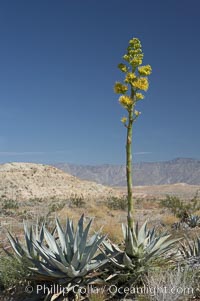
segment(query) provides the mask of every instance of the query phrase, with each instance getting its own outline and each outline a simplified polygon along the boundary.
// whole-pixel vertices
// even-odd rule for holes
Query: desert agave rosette
[[[193,287],[195,287],[195,295],[196,299],[194,300],[199,300],[200,294],[200,244],[200,237],[196,237],[189,241],[188,237],[185,242],[180,244],[180,249],[179,249],[181,257],[180,264],[182,271],[188,271],[193,275],[194,279]]]
[[[25,224],[24,228],[26,244],[26,247],[22,246],[17,239],[15,239],[10,233],[8,237],[13,248],[17,256],[22,260],[25,258],[30,262],[30,270],[39,275],[39,279],[54,281],[61,283],[66,283],[81,282],[86,275],[95,270],[106,263],[107,259],[101,254],[97,254],[99,246],[104,240],[104,236],[101,237],[98,232],[89,238],[89,231],[92,221],[91,219],[86,227],[83,226],[84,217],[83,214],[78,222],[76,230],[74,230],[74,226],[72,221],[68,219],[66,225],[66,229],[63,229],[58,219],[56,221],[56,227],[57,237],[49,232],[43,224],[37,236],[32,227],[29,229]]]
[[[198,227],[200,227],[200,216],[196,215],[190,215],[187,219],[187,221],[186,221],[189,227],[193,228]]]
[[[142,225],[140,229],[139,228],[138,221],[131,231],[126,225],[122,225],[124,240],[125,240],[125,251],[130,258],[136,258],[141,264],[142,262],[146,263],[150,261],[155,261],[159,259],[163,255],[165,255],[174,248],[174,244],[180,239],[168,239],[172,236],[166,233],[157,234],[155,228],[149,229],[147,227],[147,221]]]
[[[169,262],[175,253],[173,250],[175,243],[180,239],[169,239],[171,236],[165,233],[159,235],[156,234],[155,227],[151,229],[147,229],[147,221],[140,227],[140,230],[137,222],[133,227],[133,231],[126,226],[123,225],[123,232],[125,243],[125,250],[123,251],[119,250],[116,246],[107,241],[103,243],[104,245],[106,255],[112,263],[114,268],[120,270],[131,278],[133,277],[138,278],[150,268],[158,264],[161,259],[165,262]]]
[[[200,267],[200,238],[196,237],[196,238],[191,241],[191,243],[188,239],[185,243],[181,243],[180,252],[183,259],[188,263],[197,262],[199,265]]]

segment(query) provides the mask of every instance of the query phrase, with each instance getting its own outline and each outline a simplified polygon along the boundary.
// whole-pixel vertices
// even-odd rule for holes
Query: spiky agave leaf
[[[30,259],[33,257],[37,257],[38,254],[37,253],[34,248],[33,243],[34,242],[37,240],[37,241],[42,242],[44,238],[44,233],[43,228],[42,226],[40,230],[37,223],[34,230],[34,228],[33,225],[29,226],[28,226],[27,222],[23,221],[24,233],[26,245],[25,246],[20,243],[18,239],[19,238],[14,238],[10,232],[8,230],[8,238],[16,254],[19,258],[26,257],[29,259]]]
[[[20,258],[20,259],[25,256],[29,257],[28,256],[28,253],[26,249],[25,249],[23,245],[21,245],[18,239],[19,238],[14,238],[10,232],[8,232],[7,237],[8,235],[8,239],[10,242],[11,246],[13,249],[18,258]]]
[[[110,275],[107,279],[110,279],[114,277],[126,267],[124,263],[124,252],[118,248],[118,246],[112,243],[108,240],[104,240],[103,243],[103,247],[105,248],[101,248],[101,250],[107,258],[109,260],[106,266],[108,269],[109,270],[113,270],[113,266],[114,267],[116,274],[114,274],[115,276]],[[116,270],[117,268],[117,272]]]

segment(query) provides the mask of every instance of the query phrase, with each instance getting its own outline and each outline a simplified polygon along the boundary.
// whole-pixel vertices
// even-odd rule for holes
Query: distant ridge
[[[143,162],[134,164],[133,169],[133,182],[134,186],[170,184],[181,183],[185,183],[195,185],[200,185],[200,160],[189,158],[177,158],[169,161],[157,162]],[[79,165],[64,163],[58,163],[52,165],[70,174],[79,178],[96,182],[104,185],[117,186],[122,186],[126,185],[126,171],[125,166],[121,165],[112,165],[108,164],[92,166],[93,165]]]

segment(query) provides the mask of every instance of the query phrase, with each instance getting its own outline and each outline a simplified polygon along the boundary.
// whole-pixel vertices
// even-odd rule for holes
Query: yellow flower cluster
[[[119,98],[119,102],[125,109],[129,111],[134,108],[137,101],[144,99],[144,94],[139,92],[147,91],[149,86],[148,77],[152,72],[151,66],[149,65],[142,66],[142,63],[144,55],[142,51],[142,47],[139,39],[134,38],[129,41],[127,51],[123,57],[126,62],[118,64],[118,68],[124,73],[125,77],[123,82],[116,82],[114,89],[115,93],[122,95]],[[142,114],[138,111],[134,111],[135,118]],[[121,122],[125,124],[127,121],[127,117],[122,117]],[[130,96],[127,95],[128,93],[130,87]]]
[[[149,86],[149,83],[147,78],[143,77],[139,78],[138,78],[132,83],[133,87],[135,87],[137,89],[147,91]]]
[[[136,80],[136,75],[134,73],[130,72],[128,73],[127,73],[126,77],[124,81],[126,82],[124,83],[131,83],[135,78]]]
[[[136,98],[137,100],[141,100],[144,99],[144,95],[141,93],[136,93]]]
[[[129,50],[128,48],[128,53],[133,56],[140,54],[142,54],[142,49],[134,49],[130,48]]]
[[[114,88],[114,92],[118,94],[123,94],[127,92],[128,91],[128,87],[127,86],[122,84],[123,83],[117,82],[116,81]]]
[[[152,73],[152,69],[150,65],[145,65],[147,66],[142,66],[138,68],[138,71],[140,75],[147,76],[151,74]]]
[[[129,45],[135,49],[141,48],[141,44],[139,39],[135,38],[134,38],[129,41]]]
[[[130,60],[130,56],[126,54],[123,56],[123,59],[129,62]]]
[[[127,72],[128,70],[127,66],[125,64],[121,63],[118,65],[118,68],[123,72]]]
[[[142,64],[142,59],[141,59],[137,57],[134,58],[134,59],[130,61],[130,64],[134,67],[136,67]]]
[[[125,107],[127,107],[133,104],[133,100],[128,96],[124,95],[122,95],[119,99],[120,104]]]
[[[140,112],[136,110],[135,109],[134,113],[137,118],[141,113],[142,112]]]
[[[122,117],[121,120],[122,123],[126,123],[127,121],[127,117]]]
[[[127,49],[127,53],[123,56],[124,60],[125,60],[131,64],[134,68],[141,65],[142,63],[143,56],[141,43],[140,43],[139,39],[135,38],[134,38],[129,41],[129,45]]]

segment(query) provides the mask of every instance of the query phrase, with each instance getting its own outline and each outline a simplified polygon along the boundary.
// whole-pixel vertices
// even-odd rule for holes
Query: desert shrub
[[[8,200],[4,200],[2,204],[2,209],[18,209],[19,207],[19,205],[17,201],[10,199]]]
[[[25,282],[26,278],[30,275],[30,271],[27,269],[25,261],[20,262],[20,261],[15,258],[15,257],[3,254],[1,254],[0,257],[0,291],[4,289],[9,288],[19,283],[20,282]]]
[[[127,198],[126,196],[118,197],[113,196],[113,197],[108,198],[106,202],[108,208],[114,210],[126,210],[127,208]]]
[[[169,208],[170,210],[176,217],[181,218],[185,215],[190,207],[190,205],[188,204],[184,204],[184,202],[177,197],[175,196],[171,196],[167,195],[166,198],[167,199],[161,200],[160,204],[164,207]]]
[[[44,199],[37,197],[33,197],[35,198],[30,198],[30,199],[22,203],[25,204],[27,206],[31,206],[32,208],[33,204],[36,204],[34,205],[39,204],[43,202],[44,200]]]
[[[168,208],[177,218],[179,218],[183,221],[185,221],[191,214],[200,209],[200,200],[198,196],[198,191],[193,198],[189,201],[188,202],[184,201],[179,198],[175,196],[173,196],[167,195],[165,199],[160,201],[161,206]]]
[[[85,201],[83,196],[81,194],[81,196],[74,194],[76,195],[72,195],[70,199],[70,204],[72,207],[81,208],[85,206]]]
[[[58,202],[58,201],[52,203],[49,207],[49,213],[51,213],[62,210],[65,206],[66,205],[66,201],[65,200],[63,201]]]

